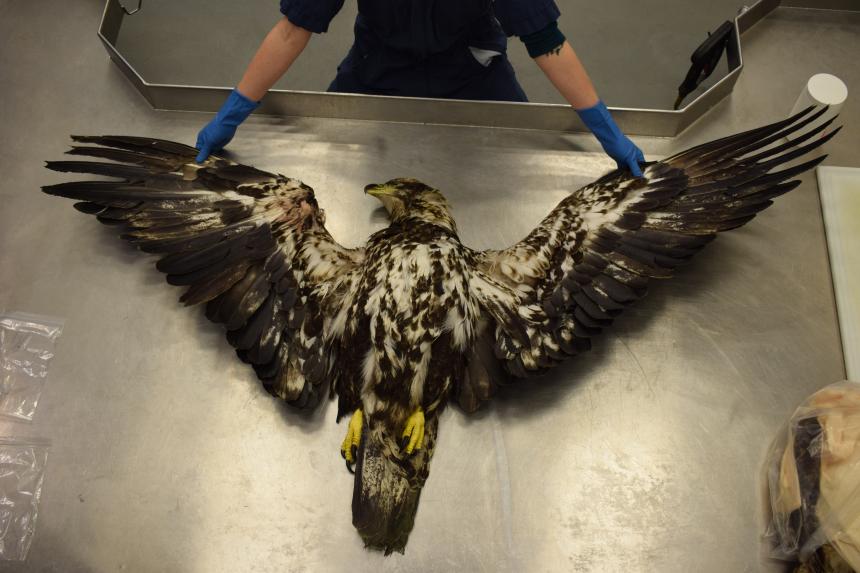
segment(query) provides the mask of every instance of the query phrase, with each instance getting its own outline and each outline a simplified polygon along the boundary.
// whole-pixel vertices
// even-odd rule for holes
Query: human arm
[[[628,168],[634,176],[641,176],[641,169],[638,162],[644,162],[644,156],[640,149],[628,138],[618,128],[605,105],[600,100],[584,66],[573,49],[553,22],[550,26],[522,38],[536,63],[559,92],[577,112],[582,120],[600,142],[605,152],[616,161],[619,168]]]
[[[259,101],[272,86],[289,68],[306,46],[310,38],[310,31],[294,24],[286,16],[278,21],[263,41],[247,68],[242,79],[214,118],[199,133],[196,147],[200,150],[196,160],[202,163],[212,152],[221,150],[233,137],[237,128],[259,104]]]
[[[258,50],[248,66],[241,80],[237,86],[237,90],[251,100],[259,102],[266,93],[284,74],[301,53],[309,42],[311,31],[291,23],[287,17],[283,17],[271,30],[261,44]]]

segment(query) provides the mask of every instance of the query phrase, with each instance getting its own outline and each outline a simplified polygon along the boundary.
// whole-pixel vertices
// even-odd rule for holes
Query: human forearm
[[[248,66],[242,79],[237,86],[238,91],[250,99],[256,101],[261,100],[266,93],[289,68],[306,46],[311,36],[311,32],[293,24],[285,17],[276,24],[265,38]]]
[[[545,54],[535,58],[536,63],[560,93],[575,109],[579,110],[592,107],[598,103],[599,99],[595,89],[583,65],[568,42],[564,41],[561,45]]]
[[[619,168],[627,168],[635,176],[641,176],[640,162],[644,162],[644,156],[641,150],[621,132],[604,103],[600,101],[595,89],[583,65],[573,50],[553,24],[545,29],[524,39],[526,45],[537,64],[560,93],[577,112],[583,123],[597,138],[608,155],[616,160]]]
[[[237,128],[259,105],[260,101],[271,87],[287,70],[307,45],[311,32],[293,24],[285,17],[276,24],[263,41],[240,82],[230,94],[214,118],[199,132],[196,144],[198,151],[197,162],[204,162],[211,153],[219,151],[232,140]]]

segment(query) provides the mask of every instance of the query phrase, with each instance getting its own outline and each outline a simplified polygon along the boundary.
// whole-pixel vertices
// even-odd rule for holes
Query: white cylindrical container
[[[848,92],[847,87],[844,82],[834,75],[823,73],[819,73],[809,79],[797,100],[791,113],[793,115],[811,106],[829,106],[828,111],[820,118],[799,132],[794,133],[791,137],[796,137],[816,127],[822,123],[836,116],[839,112],[847,98]],[[819,138],[826,135],[836,126],[832,125],[820,133]]]

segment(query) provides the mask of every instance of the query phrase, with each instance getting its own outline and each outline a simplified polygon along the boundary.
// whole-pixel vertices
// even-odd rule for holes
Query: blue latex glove
[[[203,161],[213,152],[219,151],[232,140],[237,128],[259,104],[242,95],[238,90],[234,89],[213,120],[208,123],[198,134],[196,148],[200,151],[195,161],[199,163]]]
[[[622,133],[612,118],[604,103],[600,100],[595,106],[577,111],[581,120],[592,132],[601,144],[604,150],[611,158],[615,160],[619,169],[628,168],[635,177],[641,177],[642,173],[639,163],[645,161],[643,152],[628,138]]]

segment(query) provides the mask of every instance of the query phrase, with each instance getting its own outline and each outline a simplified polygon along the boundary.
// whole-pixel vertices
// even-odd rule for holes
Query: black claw
[[[346,456],[344,451],[342,450],[340,450],[341,455],[344,460],[346,460]]]
[[[357,447],[356,445],[352,445],[351,448],[351,455],[353,460],[357,460],[358,456],[357,455]]]
[[[355,472],[353,466],[352,466],[350,461],[345,461],[346,467],[350,474],[356,475],[355,474]]]
[[[400,448],[401,450],[405,450],[408,445],[410,440],[410,436],[406,435],[408,436],[403,436],[400,443]]]

